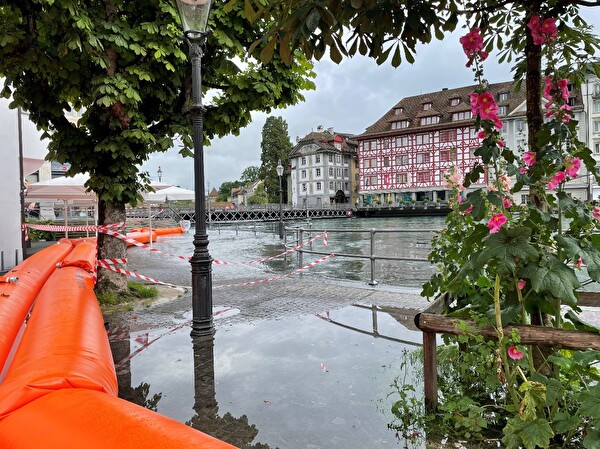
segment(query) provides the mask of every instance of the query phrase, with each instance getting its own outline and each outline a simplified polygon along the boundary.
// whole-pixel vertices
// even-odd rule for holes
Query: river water
[[[308,265],[324,256],[304,254],[304,269],[298,272],[297,253],[264,261],[285,251],[278,234],[278,223],[242,223],[226,225],[212,224],[208,231],[210,255],[221,264],[213,264],[213,287],[220,295],[218,304],[234,305],[216,310],[214,339],[190,338],[191,299],[189,290],[167,309],[169,325],[141,326],[143,311],[134,311],[120,318],[111,316],[110,339],[118,374],[120,396],[245,449],[330,449],[397,448],[405,445],[387,425],[394,421],[391,408],[398,395],[392,384],[398,380],[413,385],[417,396],[423,395],[418,366],[408,362],[409,355],[419,347],[421,339],[406,311],[393,307],[401,287],[416,293],[434,271],[428,261],[377,261],[375,267],[376,289],[370,289],[370,260],[333,257],[312,266]],[[337,233],[332,230],[404,229],[415,233],[379,233],[374,236],[376,256],[426,259],[431,235],[423,230],[442,228],[443,216],[372,219],[330,219],[285,224],[289,227],[312,227],[311,237],[319,235],[319,229],[328,229],[326,247],[323,234],[313,241],[311,249],[325,253],[370,254],[370,233]],[[190,266],[186,260],[132,247],[128,252],[129,269],[156,279],[185,287],[190,283]],[[189,256],[192,250],[193,228],[190,233],[160,237],[153,248],[167,254]],[[389,306],[376,312],[353,305],[358,297],[371,298],[375,291],[383,295],[389,285]],[[268,318],[251,311],[244,320],[238,319],[246,309],[273,309]],[[272,278],[258,291],[238,285]],[[357,285],[339,293],[338,280]],[[294,230],[288,229],[288,247],[293,246]],[[424,448],[423,440],[409,447]]]

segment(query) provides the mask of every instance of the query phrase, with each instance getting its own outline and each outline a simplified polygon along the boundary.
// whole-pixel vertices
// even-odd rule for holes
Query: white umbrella
[[[143,194],[144,200],[147,202],[164,202],[167,200],[175,201],[180,200],[195,200],[195,191],[174,186],[172,186],[153,192],[148,192]]]

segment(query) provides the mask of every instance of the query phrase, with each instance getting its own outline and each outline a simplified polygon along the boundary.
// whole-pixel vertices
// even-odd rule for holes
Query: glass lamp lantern
[[[182,26],[184,32],[200,33],[201,34],[206,32],[207,24],[212,0],[176,0],[177,6],[180,14]]]

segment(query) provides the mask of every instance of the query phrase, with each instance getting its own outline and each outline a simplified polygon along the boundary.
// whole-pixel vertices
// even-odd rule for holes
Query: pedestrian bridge
[[[225,209],[213,209],[207,208],[206,215],[206,223],[239,222],[268,221],[278,221],[280,216],[278,205],[265,205],[253,207],[241,207]],[[195,223],[195,213],[193,205],[187,206],[179,206],[167,204],[145,207],[131,208],[127,210],[127,218],[146,218],[150,216],[154,219],[171,219],[177,223],[181,220],[188,220]],[[340,205],[336,207],[318,208],[296,208],[287,206],[282,209],[281,213],[283,220],[291,220],[321,218],[335,218],[352,216],[350,205]]]

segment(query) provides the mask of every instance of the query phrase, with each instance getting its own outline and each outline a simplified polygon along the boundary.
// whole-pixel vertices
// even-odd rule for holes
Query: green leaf
[[[485,247],[478,258],[479,265],[490,264],[497,266],[498,272],[501,276],[508,275],[516,270],[517,265],[538,259],[538,253],[535,247],[530,243],[531,229],[524,226],[514,228],[501,228],[498,233],[490,235],[484,243]]]
[[[502,440],[508,449],[516,449],[521,445],[526,449],[549,448],[550,439],[554,436],[554,432],[546,419],[541,418],[533,420],[524,420],[519,417],[509,419],[504,431],[504,438]]]
[[[586,417],[590,417],[597,420],[600,420],[600,385],[596,385],[588,390],[584,390],[577,395],[577,398],[581,403],[579,410],[580,414]]]
[[[567,304],[576,307],[577,299],[574,292],[581,286],[572,268],[568,267],[554,256],[549,255],[547,263],[541,267],[540,264],[530,264],[523,269],[523,276],[531,280],[531,284],[535,292],[549,294]]]

